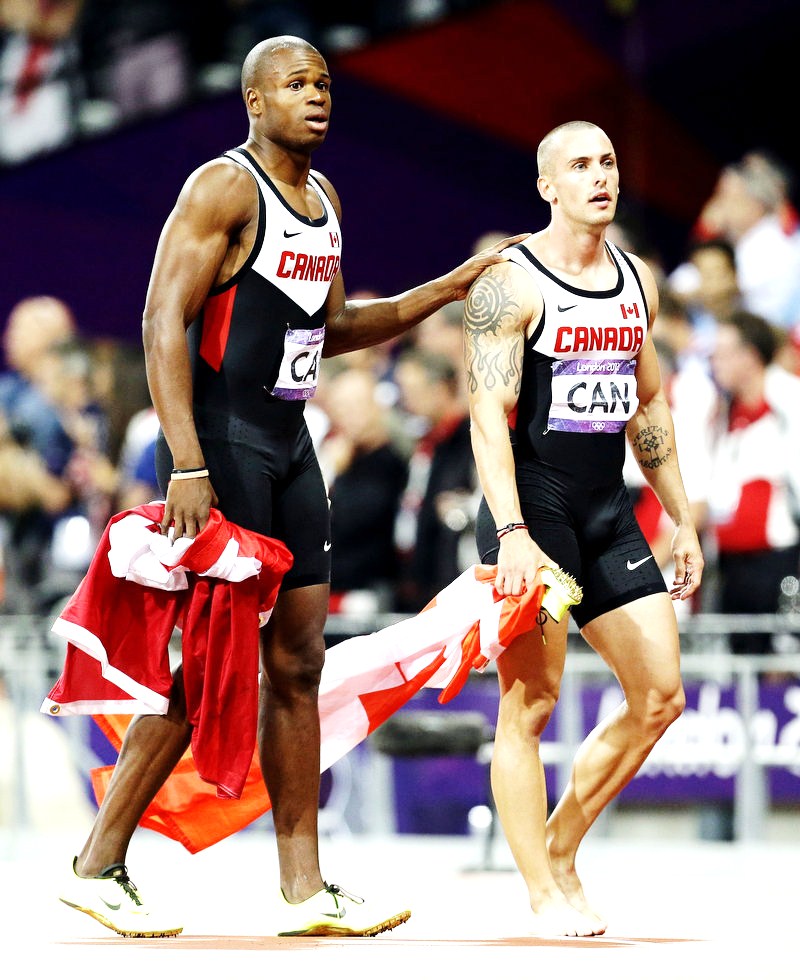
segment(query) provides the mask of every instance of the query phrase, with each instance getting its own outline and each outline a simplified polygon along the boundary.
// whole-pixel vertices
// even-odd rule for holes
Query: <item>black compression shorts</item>
[[[245,528],[283,541],[292,553],[295,562],[283,580],[282,590],[330,582],[330,517],[327,493],[310,436],[304,422],[288,432],[267,430],[235,417],[202,412],[195,410],[195,423],[212,484],[219,499],[217,506],[226,519]],[[173,461],[163,433],[159,433],[156,449],[156,465],[161,492],[165,495]]]
[[[668,591],[661,572],[635,518],[626,486],[622,481],[612,486],[601,487],[569,486],[560,475],[535,462],[517,462],[517,483],[523,517],[535,542],[554,561],[573,576],[583,588],[583,601],[571,609],[572,616],[580,628],[599,616],[643,596]],[[483,563],[496,565],[499,545],[496,535],[496,525],[484,499],[479,510],[476,531],[477,547]]]

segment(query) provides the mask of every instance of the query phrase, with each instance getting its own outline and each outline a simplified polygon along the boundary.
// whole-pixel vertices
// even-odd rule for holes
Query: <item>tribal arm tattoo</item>
[[[473,286],[466,300],[464,313],[465,335],[465,357],[469,392],[474,396],[482,386],[487,392],[499,388],[512,389],[514,402],[518,398],[520,389],[524,333],[518,326],[520,307],[514,298],[505,276],[490,269],[479,278]]]

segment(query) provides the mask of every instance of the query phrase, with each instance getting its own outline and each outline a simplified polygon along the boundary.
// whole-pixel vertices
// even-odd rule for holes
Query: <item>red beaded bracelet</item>
[[[507,534],[513,531],[520,529],[528,530],[528,529],[526,524],[521,522],[512,522],[497,530],[497,538],[500,539]]]

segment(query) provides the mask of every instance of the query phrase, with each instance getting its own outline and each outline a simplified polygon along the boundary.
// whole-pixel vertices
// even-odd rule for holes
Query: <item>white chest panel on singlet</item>
[[[341,260],[341,230],[331,201],[314,175],[308,175],[308,185],[316,194],[324,211],[320,217],[312,219],[298,213],[287,203],[269,177],[249,156],[239,149],[226,154],[250,172],[256,181],[263,215],[264,234],[255,247],[257,251],[250,264],[250,271],[271,284],[315,322],[299,324],[285,320],[275,326],[284,331],[283,349],[274,383],[266,387],[269,394],[283,401],[307,400],[315,395],[325,336],[325,325],[319,321]]]
[[[535,280],[544,300],[543,314],[536,331],[525,349],[551,360],[550,402],[547,419],[547,429],[570,432],[621,432],[637,409],[636,358],[645,340],[647,328],[647,306],[638,278],[624,256],[614,246],[608,245],[609,254],[618,271],[617,284],[610,289],[601,291],[583,290],[564,282],[535,259],[527,249],[518,247],[507,250],[509,259],[524,268]]]
[[[244,167],[253,175],[258,185],[265,210],[265,235],[259,252],[252,264],[252,269],[279,289],[309,315],[318,311],[326,302],[331,283],[340,267],[341,257],[341,230],[332,204],[319,183],[311,174],[308,178],[308,185],[318,194],[324,213],[320,219],[310,219],[297,213],[288,205],[274,186],[247,157],[239,153],[232,153],[231,158]]]

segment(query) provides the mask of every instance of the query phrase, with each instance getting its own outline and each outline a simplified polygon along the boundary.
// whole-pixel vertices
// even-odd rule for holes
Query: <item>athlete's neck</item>
[[[602,275],[612,264],[605,245],[606,238],[605,227],[582,229],[565,228],[552,222],[537,238],[536,255],[546,266],[572,278],[587,276]]]
[[[253,156],[265,172],[272,178],[299,189],[305,188],[311,164],[310,154],[285,147],[250,132],[244,148]]]

